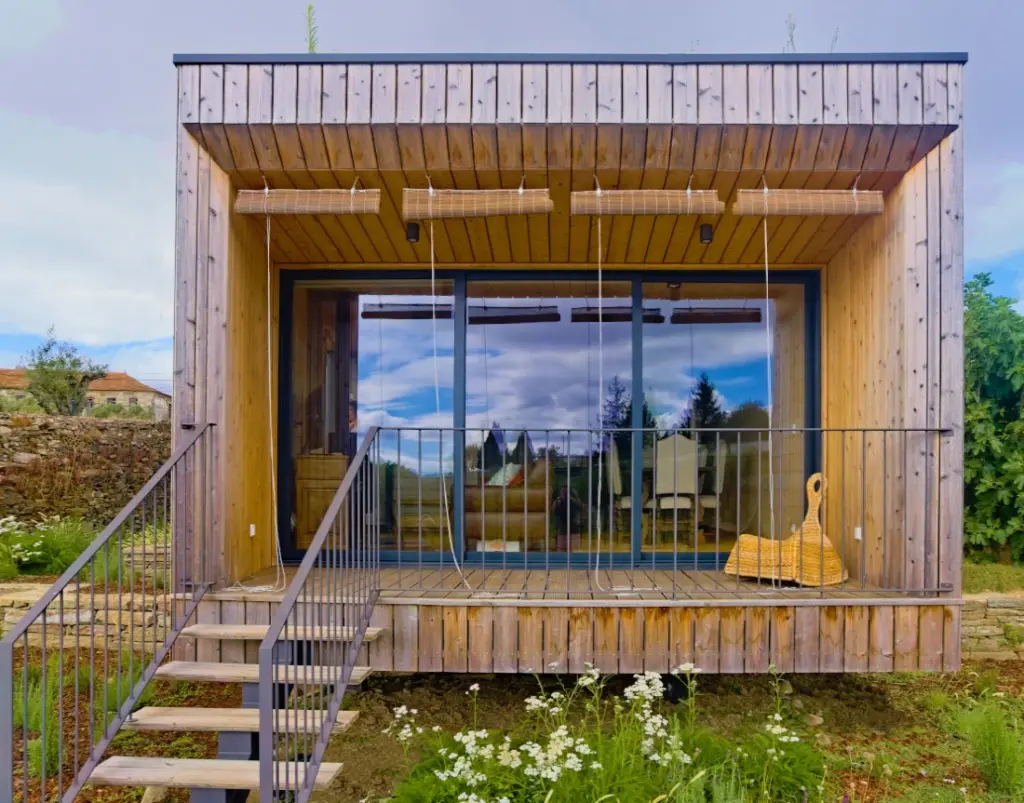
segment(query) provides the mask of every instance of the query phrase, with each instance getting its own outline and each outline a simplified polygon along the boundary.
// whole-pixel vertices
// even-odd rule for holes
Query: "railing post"
[[[0,643],[0,800],[13,801],[14,778],[13,716],[14,697],[13,676],[13,643]],[[21,770],[27,773],[27,765]],[[28,657],[26,648],[26,662]]]
[[[274,770],[274,730],[273,726],[274,710],[275,683],[273,657],[274,646],[261,644],[258,655],[259,675],[261,681],[258,685],[259,725],[258,754],[259,766],[260,799],[268,801],[273,800]]]

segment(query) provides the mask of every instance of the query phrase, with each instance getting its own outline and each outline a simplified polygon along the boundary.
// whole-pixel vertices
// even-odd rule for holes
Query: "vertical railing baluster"
[[[715,462],[713,468],[713,479],[715,494],[715,567],[716,571],[720,570],[720,534],[721,512],[721,483],[720,478],[724,476],[721,472],[723,467],[721,461],[721,430],[715,430],[716,446]]]
[[[867,579],[867,545],[868,531],[866,513],[867,508],[866,485],[867,463],[867,431],[862,429],[861,434],[861,518],[861,590],[865,590]]]
[[[880,583],[884,586],[888,585],[890,581],[887,546],[888,538],[888,484],[887,479],[890,468],[888,462],[888,440],[886,431],[882,431],[882,474],[883,480],[881,484],[882,488],[882,518],[881,541],[882,553],[881,572],[879,576]]]
[[[841,490],[840,515],[841,519],[840,536],[841,541],[840,552],[841,558],[845,559],[848,553],[846,543],[847,524],[846,507],[847,476],[846,467],[847,431],[843,429],[839,431],[840,437],[840,482]],[[845,591],[846,583],[845,572],[841,576],[840,588]]]

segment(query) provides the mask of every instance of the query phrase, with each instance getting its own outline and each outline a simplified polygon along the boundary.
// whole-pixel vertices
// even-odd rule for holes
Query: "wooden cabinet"
[[[323,455],[300,455],[295,458],[296,496],[296,547],[302,549],[308,548],[321,522],[343,479],[348,467],[348,457],[338,454],[327,454]]]

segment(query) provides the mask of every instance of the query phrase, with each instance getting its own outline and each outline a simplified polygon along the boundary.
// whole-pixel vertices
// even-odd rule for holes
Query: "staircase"
[[[198,428],[57,582],[0,641],[0,688],[13,689],[13,694],[0,694],[0,800],[55,799],[70,803],[85,785],[188,788],[193,803],[240,803],[255,789],[264,801],[283,799],[304,803],[314,790],[327,788],[343,767],[322,761],[329,739],[351,727],[358,713],[341,710],[345,689],[361,684],[371,671],[357,662],[362,643],[375,641],[382,630],[367,626],[379,591],[379,446],[376,427],[371,430],[349,468],[270,624],[195,624],[198,605],[211,585],[205,575],[209,521],[212,424]],[[218,733],[217,759],[149,758],[109,755],[110,744],[119,731]],[[207,684],[242,684],[242,707],[235,709],[195,707],[137,707],[145,688],[155,678]],[[200,642],[258,643],[258,663],[218,663],[171,659],[172,646],[180,636]],[[107,611],[109,594],[120,600],[116,628],[91,611]],[[42,698],[41,714],[34,695]]]

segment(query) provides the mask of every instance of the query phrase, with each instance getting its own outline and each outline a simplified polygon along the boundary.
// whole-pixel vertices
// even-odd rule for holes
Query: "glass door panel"
[[[600,316],[596,280],[469,281],[468,283],[466,396],[467,416],[465,531],[467,554],[495,561],[495,553],[538,562],[572,555],[630,553],[629,516],[622,516],[621,489],[629,487],[630,451],[601,429],[628,427],[632,373],[631,294],[630,282],[603,282]]]
[[[454,328],[452,318],[453,291],[451,281],[436,282],[434,297],[428,280],[300,281],[293,287],[292,367],[292,544],[299,549],[307,548],[357,449],[373,424],[383,427],[380,437],[381,546],[385,550],[436,552],[446,549],[452,496]]]
[[[643,324],[643,388],[651,434],[645,439],[643,478],[643,551],[649,553],[690,553],[706,553],[714,566],[732,549],[738,532],[780,535],[801,518],[806,434],[768,434],[770,410],[772,427],[805,427],[806,416],[804,288],[802,284],[770,284],[767,297],[763,283],[684,283],[646,282],[643,286],[644,306],[658,309],[660,321]]]

